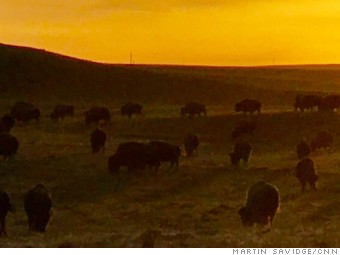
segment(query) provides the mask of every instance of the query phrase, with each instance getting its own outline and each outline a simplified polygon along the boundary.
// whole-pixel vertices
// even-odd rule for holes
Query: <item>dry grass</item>
[[[340,169],[339,152],[320,152],[313,155],[320,178],[317,192],[302,193],[292,170],[296,166],[295,145],[303,135],[311,139],[318,130],[326,128],[335,134],[335,148],[339,148],[340,141],[337,137],[337,130],[340,123],[340,116],[332,115],[284,113],[267,113],[257,118],[259,124],[254,136],[249,138],[255,148],[248,169],[235,169],[229,165],[228,153],[232,146],[230,134],[236,122],[244,117],[240,115],[218,115],[193,119],[172,117],[173,108],[166,109],[164,116],[145,116],[129,121],[116,115],[110,125],[104,128],[109,137],[106,151],[97,155],[90,154],[89,134],[94,127],[86,127],[82,119],[82,109],[78,109],[76,117],[60,123],[54,123],[45,118],[39,123],[15,126],[12,133],[20,140],[20,148],[16,160],[11,162],[0,162],[0,187],[9,192],[17,209],[16,214],[7,216],[8,237],[0,239],[0,247],[141,247],[145,246],[164,247],[339,247],[339,215]],[[201,143],[198,154],[191,158],[181,157],[179,172],[169,174],[165,165],[156,177],[152,171],[129,173],[123,170],[120,175],[121,188],[116,191],[116,181],[107,171],[107,160],[121,141],[161,139],[180,145],[185,135],[189,130],[200,135]],[[260,179],[273,183],[279,188],[281,197],[280,211],[270,232],[263,234],[259,228],[244,229],[236,212],[244,202],[247,187]],[[28,234],[22,199],[25,191],[37,183],[44,183],[52,193],[53,203],[53,215],[45,235]]]

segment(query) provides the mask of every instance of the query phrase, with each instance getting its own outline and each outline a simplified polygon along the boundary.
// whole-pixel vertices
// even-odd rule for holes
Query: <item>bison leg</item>
[[[305,190],[306,182],[305,181],[301,181],[301,192],[304,192]]]
[[[5,226],[5,217],[3,217],[0,221],[0,236],[7,236],[7,234]]]

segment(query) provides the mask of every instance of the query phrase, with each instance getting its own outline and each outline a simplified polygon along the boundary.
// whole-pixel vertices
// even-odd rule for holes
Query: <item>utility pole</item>
[[[130,53],[130,65],[132,65],[133,64],[132,53],[131,51]]]

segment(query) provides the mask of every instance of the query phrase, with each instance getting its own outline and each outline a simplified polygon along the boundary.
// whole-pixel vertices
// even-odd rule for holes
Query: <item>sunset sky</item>
[[[302,64],[307,63],[340,63],[340,0],[334,0],[69,0],[0,0],[0,43],[34,47],[94,61],[114,63],[128,63],[131,51],[136,64],[143,64],[238,65]]]

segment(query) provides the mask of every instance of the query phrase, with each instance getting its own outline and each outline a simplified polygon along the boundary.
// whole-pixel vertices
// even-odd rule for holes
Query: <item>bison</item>
[[[6,219],[8,212],[14,212],[14,208],[11,203],[10,198],[7,192],[0,190],[0,236],[7,236],[6,227]]]
[[[313,152],[319,149],[323,148],[327,149],[331,148],[332,145],[334,140],[333,137],[333,136],[330,132],[323,130],[321,132],[320,130],[314,140],[311,141],[311,149]]]
[[[256,127],[256,123],[255,122],[243,121],[244,122],[239,122],[232,132],[231,136],[233,140],[234,140],[243,136],[244,135],[248,134],[252,135],[254,132]]]
[[[250,187],[247,193],[247,198],[245,207],[240,208],[238,212],[240,216],[242,222],[244,226],[248,227],[252,227],[255,223],[264,226],[268,225],[271,226],[274,218],[278,209],[280,201],[279,193],[278,189],[274,185],[267,183],[263,181],[259,181]]]
[[[339,109],[340,107],[340,95],[329,95],[324,98],[323,99],[319,107],[319,110],[324,111],[328,111],[332,112]]]
[[[245,99],[240,102],[236,103],[234,109],[237,112],[243,112],[245,116],[248,111],[251,115],[255,112],[259,112],[257,113],[260,114],[261,110],[262,103],[257,100],[249,99]]]
[[[0,155],[4,155],[4,159],[11,158],[12,156],[16,154],[19,147],[19,143],[15,136],[10,135],[12,134],[8,134],[4,133],[6,134],[0,134]]]
[[[149,144],[156,149],[158,157],[160,162],[170,162],[170,168],[172,168],[174,164],[175,166],[176,164],[176,169],[178,169],[179,162],[179,158],[181,153],[179,146],[170,144],[170,143],[165,142],[161,141],[150,141]]]
[[[12,107],[11,111],[11,115],[15,120],[27,123],[28,122],[33,119],[34,119],[37,121],[39,121],[40,117],[41,114],[39,109],[32,104],[21,101],[19,101]]]
[[[250,143],[246,141],[239,141],[235,144],[233,152],[229,153],[231,164],[236,166],[239,164],[240,160],[243,160],[245,163],[247,165],[249,158],[252,152],[252,147]]]
[[[160,165],[160,161],[159,158],[158,153],[154,147],[143,143],[135,142],[126,142],[119,145],[115,154],[108,159],[108,168],[111,173],[116,173],[119,171],[120,167],[124,166],[128,167],[128,170],[140,169],[144,169],[148,166],[151,168],[155,168],[156,172],[157,172]]]
[[[311,151],[311,147],[310,146],[306,141],[304,138],[303,140],[302,140],[296,145],[296,149],[297,155],[299,160],[310,155]]]
[[[185,105],[185,106],[181,108],[180,113],[181,111],[181,116],[185,116],[188,115],[189,117],[193,117],[196,115],[200,116],[202,113],[205,117],[207,115],[206,108],[207,107],[203,104],[198,103],[194,102],[191,102]]]
[[[6,115],[2,116],[0,124],[0,131],[1,129],[0,133],[4,132],[8,133],[13,128],[15,124],[15,119],[9,114],[4,114]]]
[[[142,114],[142,112],[143,106],[139,104],[135,103],[127,102],[129,103],[127,103],[121,107],[121,113],[123,116],[127,116],[129,119],[131,118],[133,114]]]
[[[298,94],[295,98],[294,107],[296,111],[299,110],[302,112],[306,111],[304,110],[309,110],[311,111],[316,108],[319,109],[319,108],[322,103],[323,99],[321,96],[317,95],[306,95]]]
[[[105,144],[107,137],[105,133],[101,130],[97,128],[91,133],[90,138],[91,146],[93,154],[94,153],[99,152],[101,148],[105,149]]]
[[[300,182],[301,186],[301,191],[304,192],[306,183],[309,183],[310,187],[314,190],[316,190],[316,181],[318,180],[318,176],[315,173],[314,161],[312,159],[308,158],[303,158],[303,159],[299,161],[296,167],[295,172],[296,176]]]
[[[52,206],[52,201],[49,192],[46,187],[42,184],[38,184],[27,192],[24,197],[24,206],[26,214],[28,218],[29,227],[29,231],[38,232],[44,233],[47,225],[49,221],[51,213],[50,211]]]
[[[50,118],[53,120],[57,120],[61,119],[62,120],[67,116],[73,117],[74,113],[74,106],[70,105],[69,105],[60,104],[56,105],[52,113],[50,114]]]
[[[88,126],[89,125],[93,123],[97,123],[97,124],[101,121],[109,122],[110,120],[110,112],[108,108],[102,107],[92,107],[91,109],[85,112],[85,122]]]
[[[187,156],[192,156],[195,151],[197,151],[197,149],[199,145],[199,137],[196,135],[190,133],[185,137],[184,142],[184,146],[186,153]]]

